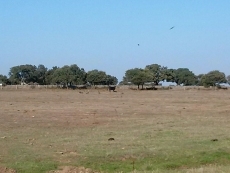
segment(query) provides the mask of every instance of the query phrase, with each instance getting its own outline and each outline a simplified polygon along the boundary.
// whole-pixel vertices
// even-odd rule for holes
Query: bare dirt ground
[[[0,173],[16,173],[16,171],[15,170],[4,167],[0,167]]]
[[[72,173],[84,168],[84,172],[95,170],[99,172],[131,172],[135,164],[135,170],[161,170],[175,168],[183,172],[185,169],[204,165],[210,161],[202,156],[206,153],[214,153],[206,158],[215,157],[209,162],[220,164],[218,159],[227,164],[230,163],[227,157],[230,152],[229,144],[230,140],[229,130],[230,126],[230,91],[223,91],[181,90],[143,91],[121,90],[117,92],[109,92],[105,90],[34,90],[0,90],[0,162],[2,166],[0,172],[4,172],[5,167],[11,168],[19,172],[46,172],[56,169],[60,166],[68,166],[54,173]],[[216,157],[215,153],[226,154],[224,159]],[[166,163],[169,165],[162,165],[162,160]],[[109,138],[115,139],[108,142]],[[185,158],[182,162],[179,158]],[[201,158],[201,162],[195,162]],[[213,142],[214,138],[218,140]]]

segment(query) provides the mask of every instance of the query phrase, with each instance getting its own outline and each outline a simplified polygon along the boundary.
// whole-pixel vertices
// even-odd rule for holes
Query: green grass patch
[[[12,148],[9,153],[12,157],[11,156],[11,160],[5,161],[7,162],[6,165],[7,167],[15,169],[17,172],[18,173],[44,173],[50,170],[56,169],[58,166],[56,162],[51,159],[46,157],[44,154],[45,153],[37,153],[27,146],[18,144],[17,146],[12,147]]]
[[[45,173],[50,170],[54,170],[57,169],[57,163],[52,162],[50,161],[44,160],[40,161],[36,160],[26,160],[22,161],[19,161],[11,164],[7,166],[14,169],[18,172],[16,173]]]
[[[230,153],[226,151],[222,151],[216,150],[218,151],[200,152],[193,152],[194,155],[189,156],[181,152],[174,152],[167,156],[159,153],[153,157],[149,157],[150,153],[147,157],[138,158],[138,155],[134,156],[137,159],[129,158],[123,161],[121,159],[117,159],[117,156],[113,157],[92,157],[80,162],[79,165],[83,165],[83,166],[92,168],[95,170],[104,171],[109,173],[116,172],[133,172],[133,165],[135,170],[140,171],[163,171],[161,172],[167,171],[180,170],[180,168],[194,168],[209,164],[221,165],[226,164],[226,165],[230,163]],[[134,166],[133,164],[134,161]]]

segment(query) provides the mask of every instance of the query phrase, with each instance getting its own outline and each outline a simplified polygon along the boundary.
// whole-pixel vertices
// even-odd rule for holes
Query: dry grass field
[[[53,172],[78,172],[79,167],[86,167],[85,172],[146,172],[180,172],[184,173],[219,172],[230,172],[230,91],[200,90],[166,90],[148,91],[118,90],[118,92],[109,92],[105,90],[88,90],[34,90],[29,90],[0,90],[0,168],[12,168],[8,172],[28,173]],[[50,171],[57,170],[64,165],[63,171]],[[107,140],[112,137],[115,140]]]

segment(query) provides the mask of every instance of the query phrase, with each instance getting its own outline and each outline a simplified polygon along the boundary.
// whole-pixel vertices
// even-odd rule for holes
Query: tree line
[[[9,77],[2,75],[0,75],[0,83],[2,83],[6,85],[29,84],[49,85],[54,84],[59,84],[67,86],[80,85],[90,84],[93,85],[115,85],[118,83],[118,79],[116,77],[106,74],[106,72],[97,70],[92,70],[87,72],[82,68],[79,67],[75,64],[69,66],[67,65],[60,67],[55,66],[50,69],[47,68],[43,65],[38,65],[38,66],[26,64],[27,65],[22,65],[11,67],[9,73]]]
[[[55,66],[50,69],[47,68],[43,65],[38,65],[38,66],[26,64],[27,65],[22,65],[11,67],[9,72],[8,77],[0,74],[0,82],[6,85],[25,84],[32,84],[36,83],[42,85],[61,84],[66,86],[91,84],[92,85],[117,85],[118,79],[114,76],[106,74],[106,72],[95,69],[87,72],[82,68],[79,67],[75,64],[69,66],[67,65],[60,67]],[[158,64],[150,64],[143,68],[137,68],[129,69],[126,71],[122,81],[118,84],[122,85],[126,85],[133,84],[139,87],[147,83],[151,83],[153,85],[159,85],[163,81],[170,82],[174,82],[178,85],[190,86],[192,85],[209,87],[210,86],[215,86],[221,83],[230,83],[230,75],[226,77],[226,75],[218,70],[211,71],[206,74],[202,74],[196,75],[191,71],[187,68],[170,69],[165,66],[162,66]]]
[[[162,66],[158,64],[153,64],[149,65],[146,65],[145,69],[139,68],[135,68],[127,70],[124,77],[123,78],[122,84],[128,84],[132,83],[139,86],[142,86],[142,90],[143,89],[143,85],[147,83],[151,83],[154,85],[159,85],[159,83],[163,81],[170,82],[174,82],[178,85],[190,86],[194,85],[195,86],[204,86],[206,87],[219,85],[221,83],[227,83],[227,81],[230,85],[230,75],[226,77],[224,73],[217,70],[215,70],[211,71],[206,74],[202,74],[196,75],[191,71],[187,68],[170,69],[164,66]]]

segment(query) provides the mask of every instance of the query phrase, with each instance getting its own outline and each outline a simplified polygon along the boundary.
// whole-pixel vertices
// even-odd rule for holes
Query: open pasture
[[[83,166],[99,172],[202,172],[227,172],[230,168],[230,114],[230,91],[200,90],[177,90],[135,91],[126,89],[115,92],[111,92],[104,90],[35,90],[0,90],[0,166],[11,168],[20,173],[38,173],[58,169],[59,166]]]

